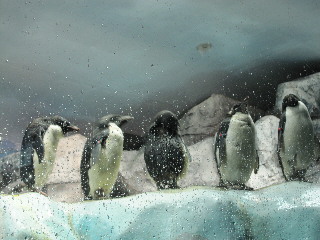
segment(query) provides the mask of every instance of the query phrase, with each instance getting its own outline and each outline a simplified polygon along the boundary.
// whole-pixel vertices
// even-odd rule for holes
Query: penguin
[[[289,94],[284,97],[282,104],[282,113],[279,124],[278,133],[278,152],[280,163],[284,176],[287,181],[306,181],[305,176],[307,170],[311,164],[315,160],[314,151],[314,131],[312,121],[306,106],[300,99],[300,98],[293,94]]]
[[[124,137],[121,128],[128,121],[134,118],[130,116],[112,115],[108,115],[99,119],[91,136],[86,142],[83,151],[80,168],[81,180],[81,185],[84,195],[84,200],[96,200],[109,198],[110,194],[117,179],[121,160],[122,158]]]
[[[175,189],[179,188],[177,182],[181,177],[185,176],[189,161],[191,160],[189,152],[179,132],[179,122],[175,114],[169,111],[165,110],[158,113],[155,117],[154,123],[150,127],[148,132],[145,137],[145,141],[144,158],[148,172],[155,182],[157,186],[158,190],[167,189]]]
[[[45,195],[43,192],[43,187],[45,186],[49,176],[52,172],[55,160],[58,143],[61,138],[68,132],[79,131],[77,126],[73,125],[67,120],[60,116],[54,116],[50,117],[42,117],[34,119],[27,127],[24,134],[21,147],[20,166],[20,175],[22,180],[31,191],[39,192]]]
[[[214,153],[220,179],[220,187],[244,190],[252,190],[252,188],[246,186],[245,184],[249,179],[253,170],[256,175],[259,168],[259,160],[256,148],[256,132],[254,123],[248,111],[248,96],[239,104],[234,105],[230,112],[228,113],[226,118],[221,122],[219,130],[216,135],[214,149]]]

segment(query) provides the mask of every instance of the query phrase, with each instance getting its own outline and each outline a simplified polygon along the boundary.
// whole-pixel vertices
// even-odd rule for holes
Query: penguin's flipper
[[[33,158],[34,150],[31,142],[26,140],[26,138],[24,138],[22,142],[21,150],[20,163],[20,176],[22,181],[30,188],[35,184],[35,179],[33,163]]]
[[[36,152],[38,156],[39,163],[42,163],[44,156],[44,152],[43,137],[45,132],[44,130],[40,128],[38,134],[34,135],[32,145],[33,148]]]
[[[227,161],[226,148],[226,144],[227,132],[229,128],[231,118],[227,118],[223,120],[220,126],[219,130],[216,134],[216,137],[214,149],[214,153],[217,166],[217,169],[220,181],[219,184],[219,186],[225,186],[225,185],[222,180],[220,169],[220,166],[226,162]]]
[[[91,151],[90,164],[89,162],[90,168],[97,163],[98,160],[99,162],[99,158],[101,150],[101,144],[95,144],[92,149]]]
[[[184,162],[188,163],[192,161],[192,159],[189,151],[187,146],[185,144],[182,138],[180,137],[182,136],[179,136],[179,140],[181,148],[183,155],[183,156],[185,160]]]
[[[178,179],[185,175],[188,169],[189,162],[191,162],[191,156],[188,150],[186,145],[185,145],[183,140],[179,135],[178,137],[177,144],[179,144],[178,150],[173,152],[175,152],[175,155],[174,153],[173,158],[177,160],[174,164],[173,167],[174,167],[173,171],[178,175]]]
[[[89,181],[89,177],[88,172],[90,168],[91,149],[92,147],[89,140],[87,140],[85,144],[84,149],[82,155],[81,163],[80,168],[81,182],[81,186],[83,190],[85,198],[85,200],[89,198],[90,188]]]
[[[223,120],[220,126],[220,128],[216,136],[215,153],[217,164],[218,170],[222,163],[226,161],[226,144],[227,132],[229,128],[230,122],[230,118],[226,118],[228,119]],[[219,151],[218,153],[217,155],[217,151]]]
[[[160,184],[160,179],[162,174],[162,170],[160,166],[163,164],[163,155],[159,155],[157,150],[162,148],[158,141],[156,141],[156,137],[155,135],[160,131],[153,124],[150,128],[149,132],[145,135],[144,140],[145,145],[144,154],[144,159],[146,164],[147,170],[152,178],[154,179],[157,184]],[[159,189],[160,185],[157,185]]]
[[[254,167],[254,172],[256,175],[259,169],[260,162],[259,159],[258,150],[256,150],[256,161]]]
[[[283,135],[285,127],[286,119],[286,114],[284,110],[280,118],[278,130],[278,141],[277,150],[279,162],[280,167],[281,167],[284,178],[288,181],[287,177],[286,177],[283,165],[281,155],[281,151],[283,154],[284,150],[284,140]]]
[[[44,154],[44,149],[42,139],[45,131],[44,127],[36,125],[29,125],[24,135],[21,146],[20,167],[20,175],[23,182],[31,189],[35,183],[34,166],[33,167],[34,161],[34,154],[37,153],[40,164],[43,158]]]
[[[33,158],[34,150],[32,144],[32,142],[27,140],[24,138],[22,142],[21,148],[20,165],[21,167],[28,166],[33,166]]]
[[[315,153],[315,160],[318,161],[320,160],[320,142],[315,133],[314,137],[315,151],[314,149]]]
[[[220,162],[217,151],[218,151],[219,145],[218,146],[219,142],[218,142],[219,140],[218,139],[219,133],[216,133],[215,137],[214,146],[214,157],[216,161],[217,167],[221,166],[220,165]]]
[[[283,112],[280,118],[278,130],[278,149],[277,149],[279,153],[282,150],[280,149],[285,150],[283,149],[284,147],[284,142],[283,135],[285,128],[286,119],[286,115],[285,112]]]
[[[93,138],[89,139],[86,141],[82,155],[81,163],[80,168],[81,182],[81,186],[83,190],[85,198],[85,200],[89,200],[93,198],[89,195],[90,191],[89,178],[89,169],[94,165],[96,158],[98,151],[97,153],[97,148],[101,147],[101,142],[103,137],[107,138],[109,134],[109,130],[105,128],[105,130],[99,132],[94,135]]]
[[[187,153],[185,148],[182,143],[182,138],[179,137],[171,139],[170,144],[167,145],[167,158],[165,158],[161,161],[164,163],[164,167],[171,170],[169,170],[169,171],[174,174],[178,177],[183,171],[186,166],[185,162],[185,158]],[[162,154],[157,153],[160,155]],[[171,158],[170,159],[170,160],[167,159]]]
[[[90,167],[91,168],[99,159],[100,154],[101,150],[101,145],[102,141],[108,141],[109,131],[109,129],[107,128],[95,134],[91,141],[90,146],[91,144],[91,154],[89,163]]]

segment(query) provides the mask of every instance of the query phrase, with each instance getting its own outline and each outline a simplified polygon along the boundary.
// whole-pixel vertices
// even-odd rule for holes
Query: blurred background
[[[0,110],[1,156],[19,150],[23,133],[27,125],[36,117],[48,115],[60,115],[81,127],[81,133],[87,135],[91,128],[90,124],[99,117],[111,113],[120,113],[133,115],[136,119],[126,126],[125,130],[128,134],[143,135],[151,120],[158,111],[168,109],[180,116],[215,92],[237,100],[249,95],[251,104],[265,111],[274,108],[277,84],[318,72],[320,68],[320,30],[319,1],[239,1],[207,0],[193,1],[189,0],[179,1],[86,1],[82,0],[72,1],[22,1],[0,0]]]

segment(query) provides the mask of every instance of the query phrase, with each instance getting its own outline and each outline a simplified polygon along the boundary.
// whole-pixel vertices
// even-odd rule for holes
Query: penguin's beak
[[[71,125],[67,127],[68,132],[71,131],[79,131],[80,130],[77,126]]]
[[[243,101],[243,102],[248,103],[249,99],[249,96],[248,96],[244,98]]]
[[[121,124],[121,126],[129,121],[134,119],[134,117],[130,116],[121,116],[121,121],[120,119],[121,123],[120,126]]]
[[[248,108],[249,96],[245,97],[247,98],[244,98],[243,102],[241,104],[242,112],[244,113],[248,113]]]
[[[125,121],[133,120],[135,118],[131,116],[122,116],[121,119]]]

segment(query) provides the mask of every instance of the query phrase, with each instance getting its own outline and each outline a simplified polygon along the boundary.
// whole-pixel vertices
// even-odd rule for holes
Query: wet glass
[[[319,239],[319,206],[320,108],[319,3],[315,1],[302,2],[194,1],[85,1],[18,1],[0,0],[0,239]]]

